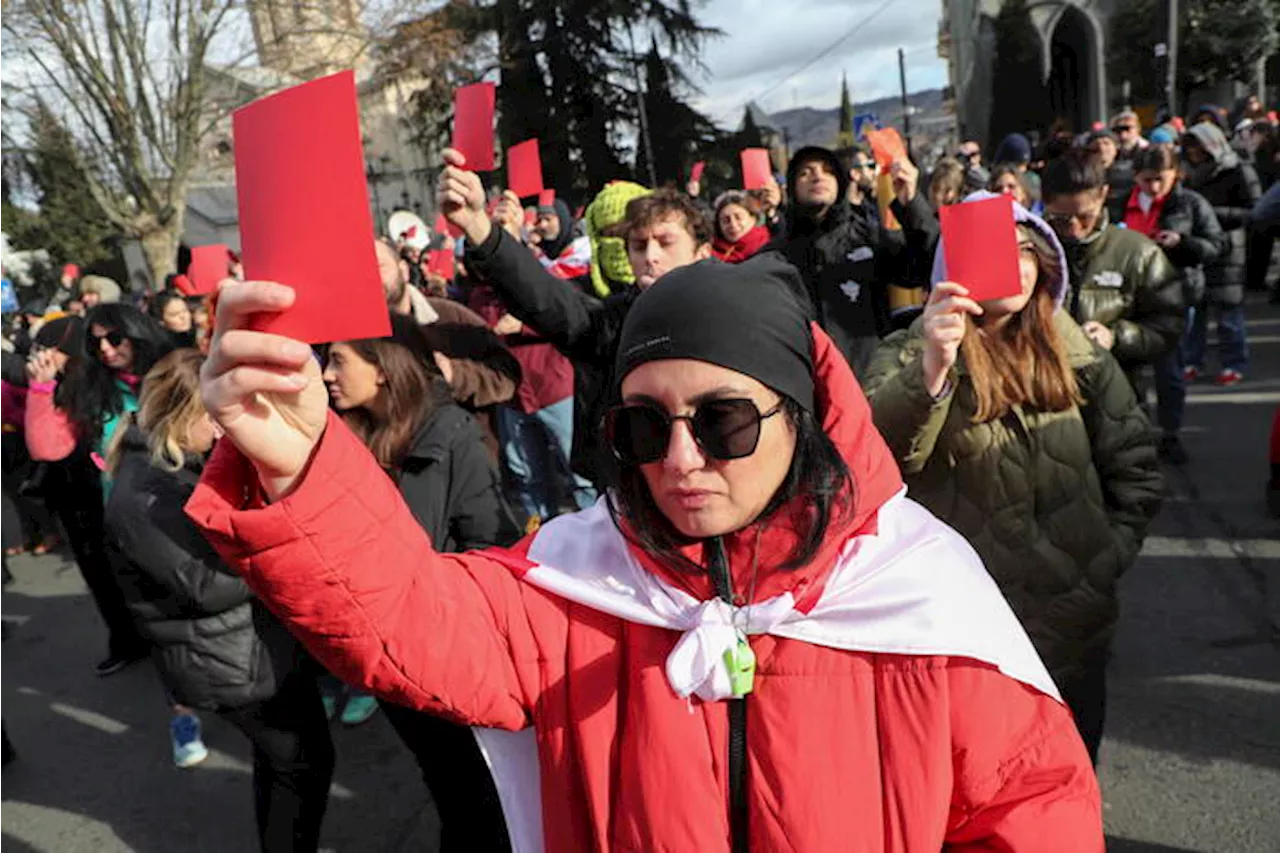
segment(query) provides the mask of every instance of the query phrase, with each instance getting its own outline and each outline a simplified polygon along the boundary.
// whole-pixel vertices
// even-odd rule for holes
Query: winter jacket
[[[799,295],[807,302],[811,315],[835,341],[858,374],[865,369],[881,338],[892,330],[888,286],[914,283],[912,256],[924,256],[936,241],[938,222],[924,197],[919,193],[907,208],[894,203],[893,210],[904,230],[890,232],[877,220],[873,223],[845,203],[835,204],[820,222],[796,214],[789,218],[787,232],[763,250],[778,255],[796,267],[804,280],[805,292]]]
[[[484,447],[484,436],[477,422],[457,404],[447,404],[436,410],[418,432],[409,451],[397,467],[395,478],[407,505],[437,551],[450,552],[510,543],[518,537],[519,529],[502,495],[500,480]]]
[[[1204,266],[1215,262],[1229,249],[1229,239],[1224,233],[1211,206],[1201,195],[1179,184],[1163,199],[1153,232],[1144,235],[1152,238],[1157,231],[1177,232],[1182,238],[1178,245],[1164,250],[1169,260],[1182,273],[1184,305],[1197,305],[1205,293]],[[1125,206],[1126,213],[1139,207],[1139,188],[1134,187]]]
[[[741,237],[738,241],[731,243],[718,236],[713,241],[713,256],[724,262],[734,264],[741,263],[758,253],[771,240],[771,235],[767,227],[758,224]]]
[[[1111,225],[1104,214],[1097,230],[1081,241],[1064,241],[1069,266],[1072,292],[1067,301],[1070,314],[1080,325],[1094,320],[1109,328],[1114,336],[1112,353],[1131,379],[1142,366],[1153,361],[1177,344],[1185,324],[1181,277],[1157,244],[1141,234]]]
[[[1031,668],[1044,672],[1014,618],[963,540],[909,500],[845,360],[827,337],[815,329],[815,374],[821,423],[850,466],[857,496],[847,519],[834,524],[813,562],[792,571],[775,568],[796,540],[786,513],[722,538],[729,586],[738,589],[757,662],[753,691],[737,704],[744,725],[730,721],[730,702],[702,697],[724,687],[723,643],[736,641],[730,606],[717,599],[707,572],[679,569],[641,552],[615,528],[604,505],[553,520],[514,550],[436,555],[395,491],[357,440],[332,415],[303,480],[291,494],[267,506],[254,498],[252,466],[228,443],[217,449],[187,510],[227,559],[332,671],[395,702],[467,723],[526,732],[498,733],[529,749],[537,762],[523,787],[495,772],[504,806],[536,803],[532,823],[507,820],[515,837],[534,840],[516,850],[729,852],[730,728],[744,736],[746,828],[752,851],[978,851],[982,850],[1103,851],[1099,791],[1069,713],[1049,692],[1004,674],[998,663],[930,650],[934,618],[955,623],[947,633],[963,644],[997,621],[1012,627],[993,647],[996,656],[1025,647]],[[796,638],[801,628],[762,628],[750,614],[774,621],[788,613],[805,626],[830,594],[850,604],[839,621],[894,622],[907,632],[889,650],[915,638],[917,652],[882,651],[852,640],[840,648]],[[869,584],[893,586],[910,563],[917,575],[889,601],[860,610],[858,573],[846,584],[835,574],[838,562],[857,569],[859,554],[878,555]],[[972,580],[961,607],[944,591],[961,576]],[[955,559],[890,558],[931,546]],[[701,561],[702,548],[694,545],[683,556]]]
[[[153,642],[153,656],[163,682],[177,701],[192,707],[208,709],[232,708],[271,697],[292,666],[300,649],[276,618],[258,604],[243,581],[231,573],[182,510],[199,477],[199,461],[191,457],[177,473],[152,466],[144,434],[132,425],[122,439],[121,456],[105,511],[106,527],[124,559],[111,561],[141,636]]]
[[[1212,159],[1209,163],[1193,168],[1187,179],[1188,186],[1203,196],[1210,204],[1230,242],[1230,251],[1214,262],[1207,265],[1205,271],[1208,300],[1221,307],[1233,308],[1242,304],[1244,297],[1246,250],[1246,235],[1252,210],[1262,194],[1256,171],[1252,166],[1242,162],[1226,141],[1225,136],[1216,127],[1202,123],[1189,128],[1188,133],[1195,135]]]
[[[567,357],[539,335],[531,325],[524,325],[518,333],[502,335],[502,341],[520,364],[522,378],[511,404],[527,415],[569,398],[574,392],[574,369]],[[469,307],[483,318],[491,329],[507,312],[505,304],[490,287],[479,285],[472,289]]]
[[[1081,664],[1109,645],[1117,616],[1116,581],[1136,558],[1148,524],[1159,509],[1163,488],[1150,426],[1115,359],[1092,343],[1076,323],[1059,310],[1054,322],[1086,403],[1064,412],[1044,412],[1018,407],[1001,419],[974,424],[977,403],[963,358],[957,362],[950,391],[935,401],[924,387],[922,322],[885,340],[875,358],[866,385],[876,423],[901,466],[911,495],[962,534],[976,548],[1059,685],[1081,674]]]

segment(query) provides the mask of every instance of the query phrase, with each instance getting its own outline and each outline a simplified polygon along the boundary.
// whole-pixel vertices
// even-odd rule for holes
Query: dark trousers
[[[253,750],[253,785],[256,821],[260,846],[262,853],[316,853],[335,763],[334,746],[314,677],[310,672],[296,669],[283,680],[276,695],[267,700],[220,712],[221,716],[249,737]]]
[[[1183,365],[1180,347],[1175,346],[1172,350],[1159,357],[1154,363],[1154,379],[1157,398],[1156,421],[1164,434],[1177,434],[1181,429],[1185,408],[1186,390],[1183,375]]]
[[[1110,650],[1091,656],[1085,660],[1081,671],[1073,677],[1058,679],[1058,685],[1064,701],[1073,713],[1078,730],[1087,749],[1092,763],[1096,766],[1100,744],[1102,739],[1106,712],[1106,669]]]
[[[46,493],[47,506],[61,523],[79,569],[108,630],[109,651],[114,657],[133,658],[144,656],[150,645],[139,635],[110,560],[121,559],[108,544],[104,523],[103,497],[99,472],[90,460],[74,458],[52,464],[57,471],[50,471],[50,480]]]
[[[455,724],[431,715],[379,701],[388,720],[417,761],[427,788],[436,806],[442,825],[440,849],[443,853],[470,851],[477,853],[507,853],[511,848],[500,800],[489,768],[469,727]]]
[[[23,436],[19,433],[4,433],[2,441],[0,471],[3,475],[0,481],[5,503],[5,547],[35,547],[56,534],[56,524],[40,499],[22,493],[20,489],[36,469],[37,463],[32,462],[27,452]],[[9,524],[16,519],[19,535],[15,537]]]

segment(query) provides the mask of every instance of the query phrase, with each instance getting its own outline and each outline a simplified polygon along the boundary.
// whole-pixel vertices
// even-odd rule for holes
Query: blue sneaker
[[[351,693],[341,713],[341,722],[348,726],[357,726],[369,720],[377,711],[379,707],[377,701],[373,696],[363,693]]]
[[[201,738],[201,725],[198,717],[192,714],[180,714],[171,719],[170,726],[174,765],[180,768],[190,768],[204,761],[208,757],[208,752]]]

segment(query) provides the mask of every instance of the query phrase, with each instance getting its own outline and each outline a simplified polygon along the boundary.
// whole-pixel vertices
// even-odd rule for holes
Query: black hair
[[[815,557],[832,525],[850,516],[854,505],[854,483],[844,459],[815,416],[790,397],[783,395],[781,409],[795,430],[796,444],[790,468],[782,483],[756,522],[765,521],[785,507],[795,507],[791,522],[798,536],[796,544],[779,569],[799,569]],[[682,535],[662,513],[653,498],[639,466],[623,464],[607,449],[602,455],[604,480],[607,487],[607,505],[615,524],[632,541],[661,562],[691,571],[701,571],[702,567],[684,557],[679,550],[697,541]]]
[[[1086,150],[1074,149],[1048,163],[1042,176],[1041,185],[1041,194],[1044,201],[1048,202],[1058,196],[1073,195],[1099,189],[1107,184],[1106,172]]]
[[[164,289],[150,298],[148,306],[148,312],[152,318],[162,323],[165,309],[169,303],[175,300],[181,300],[185,302],[186,298],[180,292],[175,289]]]
[[[65,381],[60,383],[55,394],[55,404],[67,414],[82,440],[95,441],[103,423],[123,410],[123,393],[118,385],[113,371],[102,362],[99,356],[100,346],[91,331],[94,326],[121,333],[131,342],[134,354],[130,374],[143,377],[156,362],[172,349],[170,337],[158,323],[138,309],[122,303],[103,303],[91,309],[84,320],[85,338],[85,355],[69,362]]]

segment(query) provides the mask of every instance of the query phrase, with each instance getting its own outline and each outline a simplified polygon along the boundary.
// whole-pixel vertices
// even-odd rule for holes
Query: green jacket
[[[1083,241],[1064,244],[1070,268],[1071,292],[1067,299],[1071,315],[1080,325],[1094,320],[1108,327],[1116,338],[1111,352],[1130,375],[1138,368],[1154,361],[1177,344],[1186,323],[1181,276],[1158,245],[1140,233],[1104,223],[1099,230]]]
[[[1148,524],[1159,509],[1164,489],[1150,426],[1116,360],[1093,344],[1062,310],[1054,316],[1086,404],[1059,413],[1018,408],[1003,418],[982,424],[972,423],[977,403],[962,357],[951,377],[951,390],[934,401],[923,382],[921,322],[885,338],[873,359],[865,385],[876,423],[902,467],[909,494],[965,536],[977,551],[1027,631],[1058,683],[1079,674],[1085,659],[1106,651],[1117,616],[1116,580],[1136,558]]]

